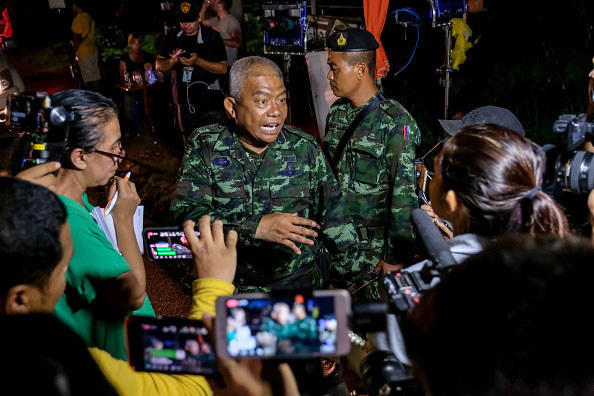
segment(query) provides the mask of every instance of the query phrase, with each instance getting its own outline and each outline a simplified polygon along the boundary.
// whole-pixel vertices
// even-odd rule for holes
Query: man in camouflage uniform
[[[374,80],[375,64],[375,51],[379,46],[372,34],[365,30],[349,28],[332,34],[327,40],[329,72],[327,77],[334,94],[341,98],[332,105],[327,118],[326,133],[324,139],[324,149],[336,173],[343,193],[363,244],[367,258],[371,263],[382,259],[380,267],[391,270],[391,265],[410,261],[413,233],[411,218],[411,211],[419,206],[415,190],[415,148],[420,142],[420,134],[415,121],[405,108],[396,101],[384,97],[379,91]],[[341,153],[336,152],[341,139],[360,112],[364,112],[362,117]]]
[[[225,99],[225,109],[234,122],[228,126],[217,124],[197,129],[189,139],[182,167],[182,172],[171,208],[178,220],[192,219],[196,221],[204,215],[223,220],[228,228],[234,229],[239,233],[238,252],[238,266],[235,282],[239,291],[268,291],[272,288],[305,281],[316,287],[322,287],[322,274],[317,264],[321,240],[331,253],[333,266],[347,284],[355,286],[372,278],[375,264],[366,262],[359,249],[359,240],[341,192],[315,139],[306,133],[283,124],[287,115],[286,93],[281,72],[272,61],[259,57],[248,57],[235,62],[230,73],[230,86],[231,96]]]

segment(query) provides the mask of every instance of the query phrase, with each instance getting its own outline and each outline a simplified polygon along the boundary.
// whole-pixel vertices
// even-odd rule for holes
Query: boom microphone
[[[431,218],[425,210],[421,209],[415,209],[412,213],[412,220],[426,250],[434,264],[436,269],[444,268],[456,264],[448,245],[445,241],[436,225],[433,222]]]

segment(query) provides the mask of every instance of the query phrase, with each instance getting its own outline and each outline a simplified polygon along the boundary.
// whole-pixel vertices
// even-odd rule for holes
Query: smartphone
[[[240,294],[232,296],[218,298],[216,304],[217,318],[215,322],[217,344],[216,348],[218,357],[249,358],[279,358],[288,359],[346,355],[350,349],[348,334],[351,305],[350,294],[345,290],[319,290],[308,296],[300,294],[278,296],[259,293]]]
[[[145,245],[145,250],[150,261],[177,259],[191,259],[192,257],[190,246],[186,238],[182,227],[174,226],[172,227],[148,227],[143,229],[143,237]],[[199,231],[195,231],[196,235],[199,235]]]
[[[178,56],[185,58],[189,58],[191,57],[191,53],[188,51],[184,51]]]
[[[126,318],[126,334],[128,349],[128,357],[130,365],[137,371],[143,371],[164,373],[181,374],[212,375],[217,372],[213,346],[208,341],[208,331],[199,320],[177,318],[133,316]]]

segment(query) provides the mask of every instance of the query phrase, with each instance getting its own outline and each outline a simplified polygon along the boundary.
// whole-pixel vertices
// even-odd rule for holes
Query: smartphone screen
[[[192,258],[192,253],[188,242],[183,231],[180,227],[155,227],[151,228],[145,228],[143,232],[145,247],[149,260],[154,261],[159,260],[184,259],[188,259]],[[200,234],[197,230],[196,235]]]
[[[217,303],[217,340],[227,340],[217,344],[217,353],[221,356],[229,357],[282,358],[305,358],[321,356],[339,356],[347,353],[351,346],[347,336],[348,326],[347,319],[350,312],[350,295],[345,290],[330,290],[326,291],[316,291],[312,297],[299,294],[288,296],[272,296],[264,294],[242,294],[230,297],[218,298]]]
[[[156,317],[130,316],[126,322],[126,334],[128,342],[128,355],[130,364],[135,370],[166,373],[207,375],[216,373],[216,362],[213,347],[207,340],[208,333],[201,321],[188,319]]]

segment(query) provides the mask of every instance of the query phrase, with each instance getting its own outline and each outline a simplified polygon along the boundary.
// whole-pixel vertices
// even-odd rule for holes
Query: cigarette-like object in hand
[[[113,208],[114,207],[118,197],[118,192],[117,190],[106,206],[104,210],[104,217],[107,217],[111,212]],[[128,182],[131,175],[131,172],[127,172],[123,180],[127,183]]]

